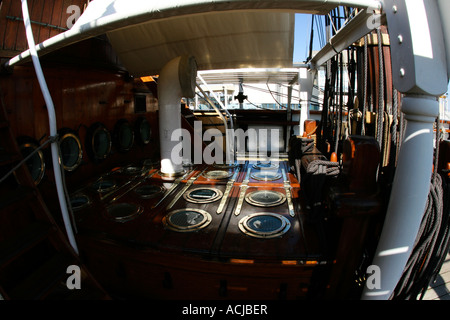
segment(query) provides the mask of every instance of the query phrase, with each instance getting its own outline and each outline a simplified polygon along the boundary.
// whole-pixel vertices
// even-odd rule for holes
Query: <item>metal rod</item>
[[[227,201],[228,196],[237,178],[238,172],[239,174],[240,169],[241,168],[237,167],[235,172],[231,179],[227,182],[227,185],[225,191],[223,195],[220,203],[216,212],[217,214],[221,214],[224,208]]]
[[[186,183],[186,184],[178,193],[172,200],[167,207],[167,209],[170,209],[179,199],[187,190],[194,182],[208,167],[207,165],[202,171],[197,174],[192,176]]]
[[[240,191],[238,203],[235,210],[234,214],[237,216],[239,215],[242,208],[243,203],[245,196],[246,191],[248,187],[249,178],[251,170],[251,166],[249,169],[248,167],[247,173],[243,182],[240,187]]]
[[[281,169],[284,181],[284,186],[286,194],[287,202],[288,202],[289,214],[292,218],[293,217],[295,216],[295,212],[292,200],[291,191],[290,181],[288,180],[287,175],[284,168]]]
[[[155,169],[153,173],[152,172],[149,176],[143,177],[142,175],[128,182],[133,182],[137,180],[139,180],[129,188],[122,193],[114,197],[110,202],[111,203],[118,200],[126,194],[133,190],[138,186],[144,181],[147,179],[152,177],[158,170]],[[128,185],[129,183],[125,184]]]
[[[221,119],[224,124],[225,129],[226,155],[226,163],[230,163],[235,162],[235,158],[234,145],[231,139],[230,139],[227,120],[220,110],[208,97],[207,95],[201,87],[197,84],[197,87],[202,94],[203,94],[204,98],[210,105]],[[230,121],[232,122],[232,120],[230,117]]]
[[[166,199],[167,197],[178,185],[190,172],[187,172],[182,176],[175,180],[171,187],[168,189],[164,195],[156,204],[152,206],[152,209],[156,207]]]

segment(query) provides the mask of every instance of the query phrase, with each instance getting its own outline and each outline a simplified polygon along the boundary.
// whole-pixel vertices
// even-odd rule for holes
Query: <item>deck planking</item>
[[[435,282],[431,284],[424,295],[423,300],[450,300],[450,254],[448,253],[446,258],[442,266],[439,274],[437,277]]]

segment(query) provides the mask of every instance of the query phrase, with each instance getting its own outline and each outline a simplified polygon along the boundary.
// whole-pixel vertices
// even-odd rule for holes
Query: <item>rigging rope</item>
[[[324,174],[328,176],[334,177],[338,176],[340,172],[339,163],[337,162],[328,161],[324,160],[314,160],[309,163],[306,172],[309,174]]]
[[[426,209],[413,249],[401,278],[394,292],[393,299],[410,300],[416,299],[419,294],[424,292],[428,287],[430,280],[440,268],[437,264],[436,258],[441,258],[433,252],[437,251],[439,252],[443,242],[449,241],[439,234],[443,228],[444,235],[448,235],[448,211],[445,218],[447,224],[441,228],[442,222],[444,221],[443,212],[443,192],[442,179],[440,175],[436,175],[436,177],[431,184],[430,192],[428,198]]]
[[[364,59],[364,67],[363,94],[363,107],[362,116],[363,114],[361,130],[361,135],[365,135],[365,120],[367,108],[367,90],[368,82],[367,84],[368,76],[368,37],[367,34],[364,38],[364,47],[363,51]]]
[[[431,282],[435,281],[449,250],[450,238],[450,207],[450,180],[448,176],[448,170],[442,170],[438,174],[439,140],[439,131],[437,130],[434,170],[432,177],[426,208],[416,240],[411,254],[405,267],[403,274],[394,291],[392,299],[415,300],[420,295],[420,299],[422,299]],[[435,122],[439,123],[439,116]]]
[[[383,129],[384,107],[384,72],[384,67],[382,47],[382,40],[381,29],[379,28],[377,29],[378,45],[378,50],[379,72],[379,80],[378,105],[377,130],[376,134],[377,136],[377,140],[381,149],[383,146]]]

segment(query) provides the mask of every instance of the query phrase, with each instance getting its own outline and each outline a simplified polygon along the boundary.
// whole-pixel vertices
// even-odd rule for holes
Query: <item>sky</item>
[[[296,14],[295,25],[295,31],[293,61],[296,63],[300,62],[304,62],[308,55],[309,49],[310,36],[311,28],[311,23],[312,15],[302,14]],[[316,50],[319,49],[318,39],[315,35],[315,44],[312,48]]]

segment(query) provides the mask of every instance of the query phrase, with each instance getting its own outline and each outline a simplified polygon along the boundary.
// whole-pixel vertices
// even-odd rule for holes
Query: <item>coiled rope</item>
[[[319,174],[323,174],[330,177],[335,177],[339,175],[340,171],[339,164],[338,162],[334,162],[322,160],[314,160],[309,163],[306,171],[307,171],[308,174],[312,174],[314,175]]]
[[[442,183],[442,178],[437,174],[431,185],[425,213],[411,254],[406,266],[403,274],[394,292],[393,299],[410,300],[416,300],[419,294],[423,294],[428,287],[431,279],[436,276],[436,272],[438,273],[442,264],[438,265],[443,254],[445,257],[445,252],[441,252],[443,247],[448,248],[448,244],[443,246],[444,243],[448,243],[448,211],[443,217],[443,199],[444,189]]]
[[[450,240],[450,184],[447,169],[438,174],[439,140],[439,130],[437,130],[436,149],[434,166],[435,170],[433,174],[425,212],[421,224],[414,246],[402,276],[391,298],[396,299],[409,300],[422,299],[431,282],[435,281],[449,250]],[[436,121],[439,125],[439,116]]]

